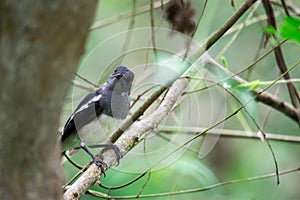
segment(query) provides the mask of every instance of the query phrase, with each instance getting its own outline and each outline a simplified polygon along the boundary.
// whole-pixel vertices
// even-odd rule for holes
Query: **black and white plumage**
[[[62,152],[75,148],[82,148],[91,155],[96,164],[102,165],[102,162],[95,157],[91,153],[85,145],[93,145],[98,144],[103,141],[107,132],[114,131],[118,121],[125,119],[128,114],[130,106],[130,92],[134,76],[133,72],[123,66],[119,66],[111,75],[103,87],[91,93],[84,97],[66,123],[63,130],[61,140],[61,148]]]

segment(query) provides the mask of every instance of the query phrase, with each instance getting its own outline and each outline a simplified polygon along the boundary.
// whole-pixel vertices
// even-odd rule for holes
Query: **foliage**
[[[286,17],[284,18],[284,22],[281,28],[280,33],[281,36],[286,39],[290,39],[295,41],[299,43],[300,43],[300,19],[295,17],[296,18]]]

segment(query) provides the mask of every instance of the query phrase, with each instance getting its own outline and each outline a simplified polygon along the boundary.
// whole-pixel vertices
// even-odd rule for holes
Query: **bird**
[[[61,141],[61,151],[64,156],[66,151],[74,149],[82,149],[90,155],[93,161],[101,170],[104,174],[103,161],[92,154],[88,147],[90,145],[106,146],[107,148],[111,148],[117,153],[119,163],[120,151],[116,146],[107,144],[98,145],[106,138],[105,136],[118,128],[119,123],[126,118],[129,112],[130,106],[130,93],[135,75],[131,70],[123,66],[118,66],[110,76],[102,87],[86,95],[78,105],[66,122],[62,132]]]

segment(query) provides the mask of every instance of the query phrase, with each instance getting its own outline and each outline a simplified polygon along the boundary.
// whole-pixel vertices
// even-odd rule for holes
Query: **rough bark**
[[[0,1],[0,112],[0,193],[1,199],[62,199],[62,169],[60,165],[58,139],[56,132],[58,126],[60,113],[66,92],[80,56],[84,49],[84,44],[95,10],[97,1],[93,0],[77,1],[73,0],[61,1],[56,0],[48,1],[31,0],[15,1]]]

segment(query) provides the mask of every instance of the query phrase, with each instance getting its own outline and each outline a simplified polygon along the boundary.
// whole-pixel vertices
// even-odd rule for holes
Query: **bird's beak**
[[[118,72],[116,73],[112,76],[118,79],[119,79],[125,74],[120,73],[122,72]]]

